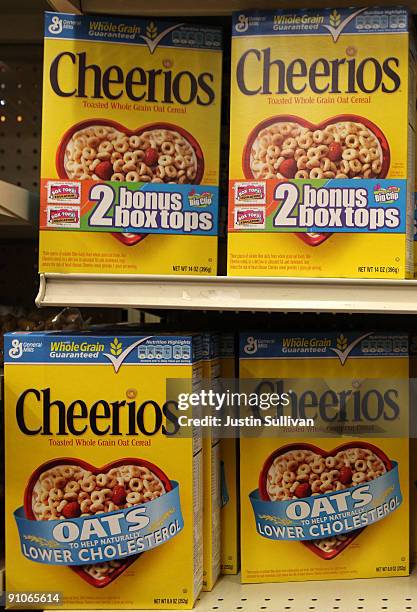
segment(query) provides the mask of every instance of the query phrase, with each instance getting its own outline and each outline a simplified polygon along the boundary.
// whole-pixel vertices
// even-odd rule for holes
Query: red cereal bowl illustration
[[[274,179],[315,179],[386,178],[390,165],[390,149],[386,137],[378,126],[366,118],[352,114],[343,114],[331,117],[317,124],[295,115],[280,115],[271,117],[258,124],[250,133],[243,151],[242,164],[244,176],[249,180]],[[331,233],[300,233],[296,235],[310,246],[317,246],[330,237]]]
[[[30,477],[24,495],[24,509],[26,517],[31,520],[54,520],[76,518],[82,514],[93,515],[98,512],[110,512],[126,507],[125,504],[143,504],[172,490],[171,482],[165,473],[153,463],[137,458],[123,458],[107,464],[102,467],[96,467],[83,460],[68,457],[54,459],[39,466]],[[141,555],[132,555],[125,560],[107,561],[101,563],[68,567],[88,583],[97,588],[103,588],[112,582],[132,564]],[[139,493],[140,486],[146,479],[148,483],[145,494]],[[52,505],[45,503],[45,496],[53,501]],[[102,497],[107,500],[99,502]],[[106,493],[102,495],[104,488]]]
[[[130,130],[115,121],[104,119],[91,119],[77,123],[64,133],[56,152],[56,167],[59,178],[74,180],[97,180],[153,183],[200,184],[204,175],[204,155],[198,142],[189,132],[179,126],[165,122],[148,124],[135,130]],[[142,240],[147,234],[120,233],[113,235],[126,246],[133,246]]]
[[[359,441],[346,443],[328,451],[308,443],[299,443],[289,444],[277,449],[266,459],[259,477],[259,494],[261,499],[265,501],[280,501],[280,499],[298,499],[309,497],[315,492],[322,493],[339,490],[351,487],[361,483],[365,475],[363,469],[368,470],[370,461],[374,469],[375,478],[391,470],[393,466],[390,460],[382,450],[367,442]],[[366,527],[346,534],[315,540],[302,541],[301,543],[321,558],[327,560],[333,559],[352,543]],[[289,466],[298,483],[293,491],[284,489],[281,478]],[[329,474],[328,479],[323,479],[323,473]],[[312,480],[320,472],[321,478]]]

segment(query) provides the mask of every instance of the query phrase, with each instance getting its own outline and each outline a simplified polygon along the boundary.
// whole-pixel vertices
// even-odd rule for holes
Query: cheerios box
[[[228,251],[228,275],[241,276],[341,277],[366,278],[407,278],[413,274],[412,219],[414,182],[415,76],[415,48],[414,31],[406,8],[382,8],[294,9],[234,13],[232,29],[231,128],[229,179]]]
[[[417,393],[417,336],[414,332],[410,334],[410,407],[411,411],[410,424],[410,517],[411,561],[417,564]]]
[[[9,334],[5,339],[6,449],[7,516],[6,524],[7,590],[11,592],[49,592],[50,599],[30,602],[31,607],[135,609],[192,609],[202,585],[202,455],[201,432],[193,432],[193,436],[181,436],[176,399],[167,393],[167,381],[174,378],[184,390],[191,391],[201,379],[201,342],[198,335],[134,335],[120,329],[118,335],[90,333],[43,333]]]
[[[221,493],[220,470],[220,440],[214,431],[210,428],[204,428],[203,437],[203,587],[203,591],[211,591],[219,577],[221,561]],[[217,391],[220,372],[219,349],[219,334],[210,332],[203,332],[201,336],[202,340],[202,370],[204,383],[208,390]]]
[[[415,169],[414,176],[414,190],[413,194],[414,198],[414,212],[413,235],[414,241],[413,245],[414,249],[414,278],[417,278],[417,154],[416,149],[417,145],[417,141],[414,137],[414,154]],[[417,112],[417,94],[416,96],[416,114]],[[416,84],[417,87],[417,81]]]
[[[238,439],[233,437],[221,439],[220,444],[221,466],[221,574],[237,574],[239,570],[240,547],[239,542],[239,500],[238,477]],[[227,382],[236,377],[236,368],[235,333],[221,333],[219,346],[220,376]]]
[[[45,13],[40,223],[40,272],[76,273],[187,274],[214,275],[217,270],[218,197],[221,95],[222,35],[220,28],[151,19],[131,19],[123,17]]]
[[[409,455],[408,432],[409,407],[408,376],[408,340],[406,335],[389,333],[300,333],[275,334],[242,334],[240,341],[240,382],[255,385],[262,379],[263,388],[270,391],[271,407],[262,414],[263,426],[253,420],[241,434],[240,472],[241,500],[242,582],[273,582],[403,576],[409,574]]]

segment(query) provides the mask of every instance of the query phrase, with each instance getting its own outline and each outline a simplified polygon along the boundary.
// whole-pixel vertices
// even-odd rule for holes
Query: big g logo
[[[51,18],[51,22],[49,26],[48,27],[48,32],[52,34],[57,35],[61,33],[63,29],[62,19],[58,16],[56,15]]]
[[[258,343],[256,339],[252,336],[249,336],[244,347],[244,352],[249,355],[255,354],[257,352],[258,348]]]

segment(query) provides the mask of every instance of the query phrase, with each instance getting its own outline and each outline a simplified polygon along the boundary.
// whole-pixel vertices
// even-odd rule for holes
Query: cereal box
[[[222,34],[218,28],[153,20],[46,13],[45,25],[40,224],[40,272],[159,274],[216,274],[217,261],[219,144],[220,137]]]
[[[388,8],[291,9],[260,12],[236,13],[233,18],[231,96],[231,133],[229,173],[228,274],[238,276],[349,277],[358,278],[403,278],[413,276],[412,229],[415,109],[415,59],[414,36],[406,9]]]
[[[416,149],[414,149],[415,153],[414,159],[415,163],[414,182],[414,194],[413,192],[414,200],[414,222],[413,227],[414,245],[414,278],[417,278],[417,154]],[[415,138],[415,147],[417,147],[417,141]],[[417,98],[416,100],[416,113],[417,111]]]
[[[220,510],[221,506],[220,489],[220,441],[213,430],[205,428],[203,439],[203,591],[212,591],[220,572],[221,538],[221,519]],[[202,365],[203,379],[210,389],[216,390],[220,373],[219,354],[219,337],[217,333],[203,332],[202,337],[202,352],[203,358]]]
[[[280,397],[282,403],[265,412],[263,429],[258,428],[255,436],[241,435],[240,472],[241,498],[242,582],[275,582],[397,576],[408,575],[409,567],[408,340],[406,335],[389,333],[318,333],[242,334],[240,342],[240,375],[241,379],[263,379]]]
[[[201,343],[198,336],[135,335],[119,329],[120,335],[88,332],[71,335],[57,332],[9,334],[5,342],[6,395],[7,569],[7,591],[39,591],[52,593],[51,600],[31,603],[31,607],[137,609],[191,609],[202,586],[202,469],[201,432],[179,438],[178,410],[173,398],[167,397],[167,379],[181,379],[186,388],[201,384]]]
[[[239,513],[238,470],[238,438],[225,438],[220,441],[221,469],[221,495],[222,499],[221,516],[221,574],[236,574],[239,570]],[[235,334],[226,334],[222,333],[220,337],[220,373],[221,379],[235,379],[236,373]]]
[[[417,337],[415,333],[411,333],[410,338],[410,408],[412,412],[410,419],[410,506],[411,510],[410,515],[411,521],[410,525],[411,539],[411,561],[417,564],[417,402],[416,398],[417,384]]]

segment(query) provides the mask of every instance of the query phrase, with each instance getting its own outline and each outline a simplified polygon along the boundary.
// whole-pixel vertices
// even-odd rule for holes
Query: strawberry
[[[113,489],[111,498],[114,504],[119,505],[121,505],[125,503],[126,499],[126,492],[125,488],[121,485],[116,485]]]
[[[302,483],[297,486],[294,492],[294,493],[297,498],[303,498],[311,496],[312,491],[310,485],[307,483]]]
[[[279,172],[284,176],[287,178],[294,178],[298,168],[297,167],[297,163],[295,159],[291,158],[287,159],[286,159],[280,164],[279,168]]]
[[[344,466],[345,467],[341,467],[339,477],[341,483],[345,485],[350,484],[352,481],[352,475],[353,475],[352,471],[350,467]]]
[[[95,174],[100,178],[104,180],[110,180],[111,177],[113,173],[113,168],[112,164],[108,161],[101,161],[96,167],[94,171]]]
[[[154,148],[151,147],[146,150],[144,159],[144,163],[148,166],[154,166],[157,164],[159,155],[158,156],[158,151]]]
[[[339,161],[342,157],[342,145],[338,142],[332,142],[329,146],[328,154],[328,158],[333,162]]]
[[[68,519],[73,518],[78,518],[81,514],[81,512],[80,505],[75,501],[71,502],[70,502],[63,507],[62,512],[63,516]]]

